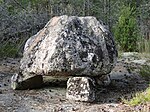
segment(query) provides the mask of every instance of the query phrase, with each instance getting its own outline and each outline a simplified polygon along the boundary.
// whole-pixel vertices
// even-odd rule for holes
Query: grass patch
[[[150,40],[149,40],[142,38],[141,37],[140,41],[139,41],[137,46],[139,50],[139,52],[143,53],[147,53],[150,54]]]
[[[139,53],[140,57],[140,58],[144,58],[142,57],[149,59],[150,59],[150,53]]]
[[[18,51],[17,47],[16,47],[14,43],[14,45],[12,44],[7,44],[3,46],[1,46],[0,51],[0,57],[15,57],[17,55]]]
[[[12,42],[9,40],[1,43],[0,46],[0,58],[11,57],[12,58],[17,57],[21,55],[20,52],[21,54],[21,47],[23,46],[26,39],[20,39],[15,42]]]
[[[130,100],[122,99],[122,100],[124,103],[129,105],[134,106],[148,102],[150,102],[150,87],[146,89],[146,91],[138,93],[131,99]]]

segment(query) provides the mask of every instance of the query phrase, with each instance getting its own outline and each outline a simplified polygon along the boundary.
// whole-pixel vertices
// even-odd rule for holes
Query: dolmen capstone
[[[43,82],[42,75],[55,76],[60,76],[69,77],[67,84],[67,88],[66,97],[69,99],[79,101],[85,101],[90,102],[95,100],[95,89],[96,85],[101,84],[109,84],[109,80],[108,75],[111,71],[115,65],[117,57],[117,52],[112,34],[110,32],[101,21],[99,21],[94,17],[90,16],[84,17],[70,16],[62,15],[64,16],[54,17],[46,24],[46,26],[35,35],[28,39],[25,45],[24,50],[23,57],[20,62],[20,72],[12,76],[11,81],[11,87],[14,89],[26,89],[37,88],[41,86]]]

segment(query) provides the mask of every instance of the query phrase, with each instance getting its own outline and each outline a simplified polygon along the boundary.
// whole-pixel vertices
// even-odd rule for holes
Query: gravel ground
[[[139,73],[129,71],[127,66],[132,64],[126,63],[125,63],[124,59],[118,60],[118,62],[116,66],[110,75],[112,81],[110,85],[106,87],[101,87],[97,88],[97,97],[96,101],[92,103],[78,102],[70,101],[65,98],[66,88],[66,81],[56,80],[57,84],[52,84],[46,77],[45,84],[42,88],[38,89],[28,90],[12,90],[10,87],[10,79],[13,74],[18,71],[19,65],[19,59],[13,59],[10,58],[1,60],[0,61],[0,112],[150,112],[150,102],[145,104],[143,104],[136,106],[130,106],[122,103],[121,99],[123,98],[128,99],[132,98],[136,92],[143,91],[148,87],[148,83],[142,78],[137,74]],[[133,64],[133,66],[135,65],[137,64]]]

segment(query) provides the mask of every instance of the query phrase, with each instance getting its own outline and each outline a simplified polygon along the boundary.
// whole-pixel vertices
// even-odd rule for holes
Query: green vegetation
[[[142,68],[140,70],[140,74],[145,80],[149,80],[150,82],[150,66],[146,65],[142,66]]]
[[[0,51],[0,57],[14,57],[18,54],[18,50],[16,45],[12,44],[8,43],[10,44],[7,44],[3,46],[1,46]]]
[[[145,92],[138,93],[135,95],[136,96],[129,100],[123,99],[122,99],[124,103],[125,103],[132,106],[138,105],[144,103],[150,102],[150,87],[148,88],[147,88]]]
[[[2,44],[0,44],[0,58],[7,57],[13,57],[11,58],[17,57],[21,55],[20,52],[21,52],[20,49],[22,49],[22,45],[26,39],[21,39],[19,40],[15,41],[17,42],[5,42]]]
[[[141,39],[138,41],[138,48],[139,52],[143,53],[146,52],[144,53],[149,53],[150,56],[150,39],[148,40],[143,38],[139,38]]]
[[[3,3],[3,0],[0,0],[0,4]]]
[[[139,34],[138,35],[138,30],[137,25],[136,18],[135,14],[136,15],[135,9],[130,7],[131,6],[124,6],[121,11],[119,18],[119,20],[115,27],[114,28],[114,34],[116,38],[117,43],[120,45],[120,49],[124,51],[137,51],[137,46],[135,45],[137,45],[136,41],[137,42]]]
[[[147,103],[148,102],[150,102],[150,83],[149,86],[145,91],[137,93],[135,95],[133,98],[129,99],[128,100],[123,98],[122,101],[126,104],[133,106],[134,106]],[[150,80],[150,66],[146,65],[142,66],[142,68],[140,70],[140,74],[149,84],[150,82],[149,83]]]
[[[15,38],[19,38],[26,37],[26,39],[33,35],[38,31],[43,28],[46,23],[54,16],[64,15],[83,16],[95,16],[98,20],[102,20],[107,26],[114,34],[115,40],[120,48],[117,50],[128,51],[136,51],[150,53],[150,48],[149,25],[149,21],[150,13],[149,4],[150,4],[149,0],[112,0],[0,0],[0,37],[0,43],[4,45],[0,45],[0,53],[4,55],[7,54],[12,54],[13,51],[16,55],[16,44],[12,45],[7,45],[3,44],[1,38],[10,38],[14,37]],[[24,32],[23,35],[13,35],[19,32]],[[24,36],[25,33],[29,33],[28,35]],[[12,48],[12,50],[8,49]],[[9,53],[3,53],[8,52]],[[24,44],[19,44],[22,45]],[[8,56],[10,55],[5,55]]]

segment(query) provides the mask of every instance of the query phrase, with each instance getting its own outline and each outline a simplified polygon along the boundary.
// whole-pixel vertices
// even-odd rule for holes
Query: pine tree
[[[119,45],[121,50],[126,51],[136,51],[137,49],[137,42],[139,34],[138,35],[138,30],[136,18],[136,13],[134,8],[131,8],[130,4],[129,6],[124,6],[121,11],[118,22],[114,28],[114,33],[116,40]]]

